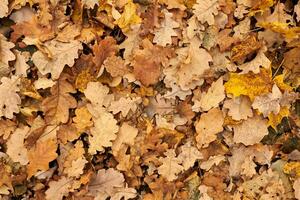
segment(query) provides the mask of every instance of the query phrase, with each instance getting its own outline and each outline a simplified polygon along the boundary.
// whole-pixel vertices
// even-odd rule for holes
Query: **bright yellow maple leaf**
[[[286,163],[283,168],[283,172],[287,174],[294,174],[298,177],[300,177],[300,162],[288,162],[290,163]]]
[[[118,20],[116,20],[115,24],[116,24],[122,29],[126,30],[128,29],[130,25],[137,24],[141,22],[141,18],[136,14],[137,6],[131,1],[130,1],[124,6],[124,10],[121,16]]]
[[[299,36],[300,31],[300,27],[290,27],[288,23],[274,22],[259,22],[258,25],[259,26],[263,28],[268,29],[272,31],[283,35],[285,38],[290,39],[298,38]]]
[[[230,73],[230,77],[228,81],[224,84],[226,93],[231,94],[237,97],[237,96],[244,95],[249,97],[251,101],[253,101],[255,97],[269,92],[272,90],[273,82],[270,71],[266,69],[261,69],[260,73],[259,74],[255,74],[251,72],[246,74]]]
[[[294,88],[289,85],[285,83],[284,82],[284,74],[282,74],[277,76],[273,79],[274,81],[278,87],[279,88],[284,91],[292,91],[293,89]]]
[[[289,108],[285,106],[283,108],[282,106],[278,114],[274,114],[273,112],[270,113],[268,117],[269,121],[268,120],[268,125],[274,128],[275,130],[278,124],[280,124],[283,118],[289,116]]]

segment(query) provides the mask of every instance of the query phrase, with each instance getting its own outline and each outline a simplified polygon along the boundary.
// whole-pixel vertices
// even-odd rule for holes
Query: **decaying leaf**
[[[235,120],[240,120],[244,119],[245,121],[248,117],[252,117],[253,115],[253,113],[251,107],[251,103],[248,98],[244,96],[239,96],[241,97],[234,97],[233,99],[229,99],[224,102],[224,108],[225,108],[229,109],[228,114],[230,116]]]
[[[6,38],[1,34],[0,35],[0,57],[1,55],[0,64],[0,77],[7,74],[9,70],[9,61],[15,60],[16,57],[11,50],[14,46],[14,44],[10,42],[8,42]],[[0,6],[5,6],[5,2],[0,4],[2,5]],[[1,7],[0,8],[0,17],[1,15]]]
[[[193,6],[194,12],[197,18],[201,23],[205,23],[206,22],[210,25],[214,24],[215,20],[214,21],[214,16],[218,14],[218,7],[219,9],[218,1],[216,0],[197,0],[196,4]]]

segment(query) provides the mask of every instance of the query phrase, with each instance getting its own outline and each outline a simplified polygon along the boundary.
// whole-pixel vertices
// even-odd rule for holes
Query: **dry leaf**
[[[280,110],[280,107],[279,102],[282,97],[282,94],[278,87],[274,84],[272,89],[272,93],[265,94],[265,95],[255,97],[254,101],[252,105],[252,106],[254,109],[258,109],[258,111],[262,113],[264,117],[266,117],[271,113],[278,114]]]
[[[8,13],[8,0],[3,0],[0,5],[0,18],[6,17]]]
[[[99,1],[97,0],[82,0],[82,4],[86,6],[88,9],[93,9],[95,5],[99,5]]]
[[[61,77],[57,82],[51,89],[51,96],[50,96],[43,100],[42,105],[42,109],[45,113],[45,119],[47,123],[52,123],[57,124],[61,122],[62,123],[66,123],[69,119],[69,109],[71,108],[75,108],[77,105],[76,99],[69,94],[75,91],[72,85],[68,82],[67,77]]]
[[[203,111],[207,111],[211,109],[212,108],[218,107],[219,103],[222,102],[225,97],[225,93],[223,83],[223,79],[222,77],[217,80],[218,81],[213,82],[211,86],[208,90],[207,92],[202,95],[199,104],[200,102],[200,107]]]
[[[295,198],[299,200],[300,198],[300,178],[299,178],[297,179],[296,179],[293,185],[293,189],[295,190]]]
[[[215,21],[214,18],[214,16],[218,14],[219,5],[217,0],[197,0],[197,2],[194,6],[193,5],[194,13],[199,21],[202,23],[208,22],[208,25],[213,25]]]
[[[96,154],[97,151],[103,151],[105,146],[106,147],[111,147],[112,145],[112,141],[116,139],[117,135],[115,134],[118,132],[119,128],[117,124],[117,122],[114,118],[112,114],[108,113],[109,112],[102,111],[102,112],[99,117],[95,120],[94,121],[94,127],[91,128],[91,135],[89,138],[89,142],[90,144],[89,149],[89,153],[92,155]]]
[[[234,137],[233,139],[235,143],[242,143],[245,145],[252,145],[260,142],[263,138],[265,136],[268,134],[268,130],[267,121],[263,119],[259,116],[255,116],[251,118],[249,118],[241,124],[236,125],[233,127],[234,133]]]
[[[178,159],[183,161],[182,165],[184,169],[184,170],[188,170],[189,168],[194,166],[194,163],[198,160],[203,158],[202,154],[199,151],[196,147],[192,146],[191,142],[190,141],[181,146],[181,152],[178,156]]]
[[[137,7],[136,4],[131,1],[127,1],[129,2],[124,6],[124,10],[120,18],[114,23],[116,24],[122,29],[126,30],[124,31],[128,30],[130,25],[139,24],[141,22],[141,18],[136,14]]]
[[[82,50],[82,46],[80,42],[76,40],[71,41],[68,43],[63,43],[58,41],[52,40],[49,42],[45,43],[45,48],[47,49],[48,55],[45,55],[43,52],[39,51],[35,52],[32,56],[32,60],[42,75],[46,75],[47,73],[51,73],[51,76],[53,80],[58,79],[66,64],[67,65],[71,67],[74,65],[74,59],[78,58],[78,50]]]
[[[232,117],[233,120],[240,120],[244,119],[245,121],[248,117],[252,117],[253,115],[252,109],[251,108],[251,104],[250,100],[246,97],[245,96],[242,96],[238,97],[234,97],[233,99],[229,99],[225,101],[223,107],[229,109],[228,114],[228,115]]]
[[[224,117],[222,111],[217,108],[213,108],[206,113],[202,114],[199,120],[195,125],[196,131],[197,132],[196,139],[198,148],[206,147],[212,142],[217,139],[217,134],[223,130]]]
[[[12,43],[7,41],[7,40],[1,33],[0,36],[0,77],[1,77],[9,72],[9,61],[11,61],[15,60],[16,57],[10,49],[14,48],[15,45]],[[1,7],[0,8],[0,16],[1,14]],[[2,4],[1,6],[3,6],[3,4],[1,3]]]
[[[12,78],[3,77],[1,78],[0,93],[1,94],[6,94],[1,96],[0,97],[0,117],[4,116],[10,119],[14,118],[13,117],[13,113],[19,113],[19,104],[21,104],[21,99],[17,93],[18,92],[20,91],[19,87],[18,87],[20,83],[20,79],[18,77],[14,76],[10,77]]]
[[[110,103],[113,97],[114,96],[107,94],[109,93],[109,89],[107,86],[103,85],[99,82],[89,82],[86,89],[85,88],[84,93],[87,99],[91,102],[93,106],[98,107],[103,107],[101,106],[107,107]]]
[[[57,158],[56,149],[57,151],[57,145],[55,140],[47,140],[42,142],[38,141],[35,146],[28,151],[28,153],[29,165],[27,165],[27,169],[28,179],[35,175],[39,170],[44,171],[45,171],[49,169],[49,162]]]
[[[73,121],[76,128],[77,132],[81,133],[85,131],[85,130],[93,125],[92,118],[92,116],[86,107],[76,108],[75,113],[76,117],[73,117]]]
[[[22,77],[27,77],[27,70],[31,67],[25,62],[27,62],[29,58],[29,54],[26,52],[15,51],[16,55],[16,59],[15,68],[16,70],[15,75],[24,76]]]
[[[126,117],[129,112],[129,111],[136,112],[138,103],[141,103],[141,98],[139,97],[135,97],[129,98],[131,97],[126,98],[122,97],[120,99],[116,101],[112,101],[108,109],[110,111],[114,114],[121,112],[122,116],[125,117]]]
[[[25,148],[24,141],[25,137],[28,133],[30,129],[26,126],[25,126],[21,128],[17,128],[11,136],[7,142],[7,153],[13,161],[14,162],[18,162],[22,165],[26,165],[29,162],[27,153],[27,149]]]
[[[69,179],[65,177],[61,177],[58,181],[50,181],[49,183],[49,187],[46,191],[45,193],[46,195],[46,200],[62,200],[64,196],[68,196],[69,191],[70,191],[72,180]]]
[[[115,56],[111,56],[106,59],[103,64],[108,73],[110,73],[112,77],[124,76],[127,73],[129,73],[129,70],[125,64],[125,61],[120,57]]]
[[[176,154],[174,150],[175,149],[169,149],[163,154],[167,157],[163,157],[159,158],[159,160],[162,164],[156,169],[158,169],[158,173],[168,180],[168,181],[172,181],[176,179],[178,174],[183,171],[184,167],[180,165],[181,161],[177,156],[176,158]]]

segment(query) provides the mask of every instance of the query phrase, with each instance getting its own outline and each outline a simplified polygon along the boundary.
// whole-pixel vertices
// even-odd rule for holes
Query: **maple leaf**
[[[255,97],[254,101],[252,105],[252,106],[254,109],[258,109],[258,111],[262,113],[264,117],[266,117],[271,113],[278,114],[280,110],[280,107],[279,102],[282,96],[282,94],[276,84],[274,84],[272,89],[272,93],[270,93],[260,96]]]
[[[19,113],[19,109],[18,105],[21,104],[21,99],[17,93],[20,89],[18,87],[20,83],[20,79],[16,76],[12,76],[11,78],[3,77],[1,78],[0,93],[1,94],[5,94],[0,97],[0,117],[4,116],[10,119],[14,118],[13,117],[13,113]]]
[[[103,151],[105,146],[106,147],[111,147],[112,145],[112,141],[116,139],[116,133],[118,132],[119,128],[117,125],[117,121],[114,119],[112,114],[107,112],[103,111],[100,115],[94,122],[94,127],[91,128],[91,135],[89,139],[90,144],[88,152],[93,155],[96,154],[96,151]]]
[[[182,146],[181,147],[181,152],[178,156],[178,159],[183,160],[182,165],[184,168],[184,170],[188,170],[189,168],[193,166],[196,161],[203,158],[203,156],[196,147],[192,146],[191,142],[189,141]]]
[[[72,97],[69,93],[75,92],[73,86],[69,83],[67,79],[69,77],[65,76],[60,78],[57,82],[51,89],[51,93],[52,95],[43,100],[42,105],[42,110],[44,111],[45,115],[45,119],[47,123],[57,123],[55,124],[61,123],[59,122],[66,123],[69,119],[69,110],[70,108],[74,108],[78,105],[74,97]]]
[[[169,11],[164,10],[163,13],[164,11],[165,18],[161,25],[161,26],[158,30],[154,32],[154,35],[153,42],[157,44],[162,46],[166,46],[168,44],[172,44],[172,36],[177,36],[177,33],[172,29],[179,28],[179,23],[178,23],[172,19],[173,14],[168,12]]]
[[[213,25],[215,21],[213,16],[218,14],[218,7],[219,9],[218,1],[216,0],[197,0],[197,2],[193,7],[193,11],[197,18],[201,23],[203,23],[207,22],[209,26],[210,25]]]
[[[64,196],[68,196],[68,194],[70,191],[72,180],[69,179],[65,177],[61,177],[59,180],[55,181],[50,181],[49,183],[49,187],[46,191],[45,193],[46,195],[46,200],[62,200]]]
[[[56,149],[57,151],[57,145],[55,140],[54,140],[48,139],[50,140],[42,141],[38,141],[35,146],[28,151],[28,155],[29,163],[27,166],[27,169],[28,179],[32,177],[34,175],[40,170],[45,171],[49,169],[49,162],[57,158]]]
[[[115,21],[115,25],[116,23],[121,29],[128,30],[130,25],[139,24],[141,22],[141,18],[136,14],[137,6],[131,0],[124,6],[124,10],[119,19]]]
[[[18,162],[22,165],[26,165],[29,161],[28,162],[27,149],[25,148],[24,141],[25,137],[28,133],[30,129],[26,126],[24,126],[24,127],[16,129],[7,142],[7,152],[6,152],[11,158],[14,162]]]
[[[222,77],[217,80],[218,81],[213,82],[211,86],[206,93],[204,93],[200,100],[200,107],[203,111],[207,111],[211,109],[212,108],[217,107],[221,101],[225,98],[225,93],[223,83],[223,79]]]
[[[9,11],[8,6],[8,0],[3,0],[0,5],[0,18],[6,17],[8,13],[8,9]]]
[[[10,49],[12,49],[15,45],[12,43],[7,41],[7,40],[1,33],[0,35],[0,77],[7,74],[8,72],[9,67],[8,62],[11,61],[15,60],[16,57]]]
[[[268,130],[267,121],[263,119],[259,116],[255,116],[251,118],[249,118],[241,124],[235,125],[233,129],[234,129],[234,136],[233,138],[234,142],[238,143],[242,143],[245,145],[252,145],[258,143],[262,140],[264,136],[268,135]]]
[[[163,157],[159,158],[159,160],[162,164],[156,169],[158,169],[158,173],[168,180],[168,181],[172,181],[176,179],[178,174],[183,171],[184,167],[180,165],[181,161],[177,156],[176,158],[176,154],[174,149],[169,149],[163,154],[167,157]]]
[[[213,108],[206,113],[202,114],[198,122],[196,122],[195,127],[197,133],[196,137],[197,145],[199,148],[203,147],[207,147],[210,143],[217,139],[217,134],[222,131],[223,131],[223,127],[224,119],[222,111],[217,108]]]
[[[255,97],[260,95],[265,94],[271,91],[273,84],[273,83],[270,72],[269,71],[265,69],[261,69],[260,73],[256,74],[255,74],[251,72],[246,74],[230,73],[230,77],[228,81],[224,84],[226,93],[228,94],[232,94],[235,96],[245,95],[249,97],[251,101],[253,101]]]
[[[76,40],[71,41],[68,43],[64,43],[54,40],[50,40],[52,41],[47,42],[43,45],[47,48],[48,56],[43,53],[44,52],[39,51],[35,52],[32,56],[32,60],[42,75],[46,75],[47,73],[51,73],[52,77],[53,80],[58,79],[66,64],[67,65],[71,67],[74,65],[74,59],[78,58],[78,50],[82,50],[82,46],[80,42]]]

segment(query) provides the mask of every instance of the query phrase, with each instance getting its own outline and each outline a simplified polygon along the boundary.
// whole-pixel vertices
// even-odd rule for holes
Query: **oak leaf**
[[[62,123],[66,123],[69,119],[69,109],[71,108],[75,108],[77,105],[76,99],[69,94],[75,91],[74,90],[73,86],[68,82],[66,75],[65,77],[61,77],[57,82],[51,89],[51,96],[50,96],[43,100],[42,105],[42,110],[44,111],[45,115],[45,119],[47,123],[52,123],[57,124],[61,122]]]
[[[117,124],[117,122],[114,118],[112,114],[105,111],[104,110],[96,120],[94,120],[94,127],[91,128],[91,135],[89,138],[89,142],[90,144],[88,152],[92,155],[96,154],[97,151],[103,151],[105,146],[106,147],[111,147],[112,145],[112,141],[116,139],[117,135],[115,134],[118,132],[119,128]]]
[[[207,22],[209,26],[210,25],[213,25],[215,21],[214,18],[214,16],[218,14],[219,4],[217,0],[197,0],[196,4],[193,7],[194,11],[193,11],[197,18],[201,23],[203,23]]]
[[[8,4],[8,0],[3,0],[0,5],[0,18],[6,17],[8,14],[8,9],[9,11]]]
[[[77,130],[77,132],[81,133],[85,131],[85,130],[93,125],[92,118],[92,116],[86,107],[76,108],[75,113],[76,117],[73,117],[73,121],[75,126]]]
[[[59,180],[55,181],[50,181],[49,183],[49,187],[46,191],[45,193],[46,195],[46,200],[62,200],[64,196],[68,196],[69,191],[70,192],[72,180],[65,177],[61,177]]]
[[[14,162],[18,162],[22,165],[26,165],[29,161],[28,160],[27,149],[25,148],[24,141],[25,137],[28,133],[30,129],[26,126],[25,126],[21,128],[17,128],[11,136],[7,142],[7,152],[6,152],[11,158]]]
[[[154,32],[154,35],[153,42],[157,44],[162,46],[166,46],[168,44],[172,44],[172,36],[177,36],[177,33],[172,29],[179,28],[179,23],[172,19],[173,14],[165,10],[164,12],[165,18],[163,22],[162,23],[160,28]]]
[[[188,170],[189,168],[194,166],[194,163],[198,160],[203,158],[203,156],[199,150],[195,147],[192,145],[190,141],[188,141],[188,142],[181,146],[181,152],[178,156],[178,159],[182,160],[182,165],[184,168],[184,170]]]
[[[113,97],[113,96],[108,94],[109,92],[109,88],[101,83],[99,82],[90,82],[87,84],[87,88],[84,91],[84,93],[87,99],[91,102],[93,106],[98,107],[102,107],[102,106],[106,107],[109,106],[110,103]]]
[[[35,52],[32,56],[32,60],[33,62],[39,70],[42,75],[46,75],[47,73],[51,73],[52,77],[53,80],[58,79],[66,64],[67,65],[71,67],[74,65],[74,59],[78,58],[78,51],[83,49],[81,48],[83,48],[80,42],[76,40],[73,40],[68,43],[64,43],[54,40],[50,40],[52,41],[47,42],[44,44],[47,49],[48,55],[46,55],[42,52],[40,51]]]
[[[42,142],[38,141],[34,147],[28,151],[28,155],[29,163],[27,166],[27,169],[28,179],[32,177],[34,175],[40,170],[45,171],[49,169],[49,162],[57,158],[56,149],[57,151],[57,145],[55,140],[47,140]]]
[[[16,125],[18,125],[13,121],[9,120],[5,120],[1,119],[0,122],[0,137],[3,137],[4,140],[7,140],[12,132],[16,129]]]
[[[263,118],[259,116],[255,116],[251,118],[249,118],[241,124],[235,125],[233,128],[234,132],[234,136],[233,139],[235,143],[242,143],[247,146],[252,145],[258,143],[262,140],[264,136],[268,135],[268,131],[267,120],[261,119]]]
[[[295,189],[295,198],[298,200],[300,200],[300,178],[297,178],[294,183],[293,186],[294,191]]]
[[[208,90],[207,92],[202,95],[199,104],[200,102],[200,107],[203,111],[207,111],[210,110],[210,109],[218,106],[220,102],[222,102],[225,97],[225,93],[223,83],[223,79],[222,77],[217,80],[218,81],[213,82],[211,86]]]
[[[21,104],[21,99],[19,95],[16,93],[20,91],[19,87],[20,81],[20,79],[16,76],[12,76],[11,78],[3,77],[1,78],[0,93],[1,94],[6,94],[0,96],[0,117],[4,116],[5,117],[12,119],[13,117],[13,113],[19,113],[19,104]]]
[[[230,77],[228,81],[224,84],[226,93],[228,94],[232,94],[237,97],[237,96],[244,95],[249,97],[252,102],[256,96],[262,95],[267,93],[271,91],[273,84],[273,83],[270,72],[269,71],[265,69],[261,69],[260,73],[256,74],[255,74],[251,72],[246,74],[230,73]]]
[[[113,77],[123,76],[127,73],[129,73],[129,69],[128,68],[125,64],[125,61],[120,57],[115,56],[111,56],[106,59],[103,64],[108,73]]]
[[[126,117],[130,110],[131,111],[134,113],[137,109],[137,105],[141,103],[142,99],[139,97],[130,97],[126,98],[122,97],[120,99],[116,101],[112,101],[108,109],[110,111],[114,114],[121,112],[122,116],[125,117]]]
[[[93,9],[95,5],[99,5],[99,1],[97,0],[83,0],[82,3],[84,5],[89,9]]]
[[[167,5],[168,10],[175,9],[177,8],[181,10],[185,10],[186,9],[185,5],[186,1],[184,0],[159,0],[160,3]]]
[[[7,41],[7,40],[1,33],[0,36],[0,77],[7,74],[9,71],[9,61],[11,61],[15,60],[16,57],[10,49],[12,49],[15,45],[12,43]]]
[[[223,131],[223,127],[224,119],[223,112],[218,108],[213,108],[206,113],[202,114],[198,122],[196,122],[195,127],[197,133],[196,138],[198,148],[206,147],[212,142],[217,139],[217,134],[222,131]]]
[[[184,167],[180,165],[181,161],[177,156],[176,158],[176,154],[174,149],[169,149],[163,154],[167,157],[163,157],[159,158],[159,160],[162,164],[156,169],[158,169],[158,173],[168,180],[168,181],[172,181],[176,179],[178,174],[183,171]]]
[[[16,70],[15,75],[24,76],[22,77],[27,77],[27,70],[31,67],[26,63],[29,59],[29,53],[27,52],[21,52],[16,50],[15,52],[16,56],[15,68]]]
[[[251,71],[256,74],[259,73],[261,67],[268,69],[270,68],[271,62],[265,55],[262,49],[260,50],[259,50],[255,58],[252,60],[248,62],[244,63],[240,65],[238,65],[238,68],[242,70],[242,74],[243,74],[247,73]]]

